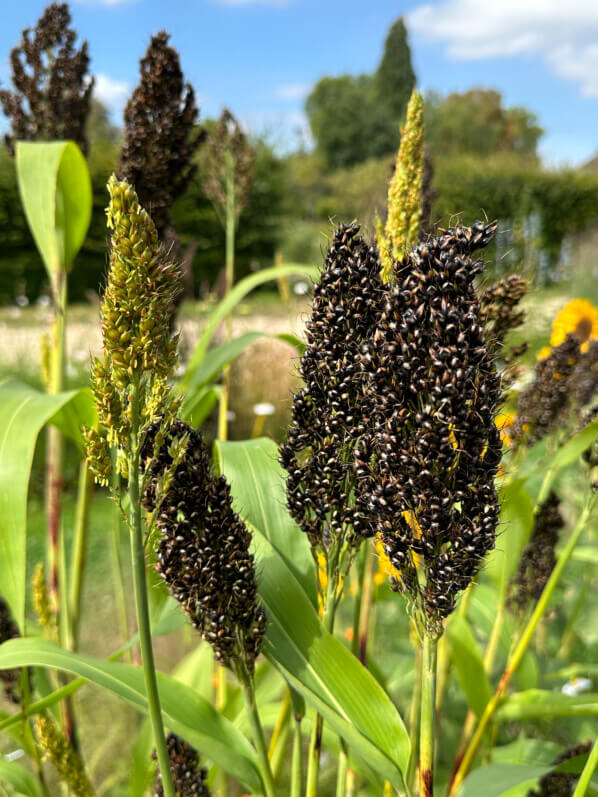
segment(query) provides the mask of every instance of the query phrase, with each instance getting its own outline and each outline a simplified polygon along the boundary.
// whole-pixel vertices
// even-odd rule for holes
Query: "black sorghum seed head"
[[[394,264],[394,279],[385,293],[378,294],[380,306],[374,333],[363,346],[361,361],[366,380],[361,412],[368,421],[356,447],[357,502],[364,515],[374,519],[392,565],[402,576],[394,586],[411,594],[423,612],[428,633],[438,633],[442,619],[452,612],[457,594],[471,583],[487,552],[494,546],[499,510],[494,481],[501,455],[500,435],[494,421],[502,397],[501,384],[487,340],[479,302],[474,291],[474,279],[483,269],[482,261],[471,258],[474,251],[488,244],[497,225],[476,223],[475,227],[450,229],[413,249],[404,259]]]
[[[576,405],[582,407],[591,403],[598,393],[598,340],[590,340],[586,351],[581,353],[577,364],[574,369],[570,379],[570,392]]]
[[[199,767],[200,759],[199,754],[196,749],[174,733],[169,733],[166,740],[173,783],[177,797],[210,797],[210,792],[206,782],[207,770]],[[164,797],[164,793],[161,774],[158,768],[156,773],[155,786],[155,797]],[[156,758],[155,750],[152,757]]]
[[[89,58],[85,41],[79,50],[74,49],[76,34],[70,27],[71,19],[67,3],[52,3],[47,6],[33,31],[29,28],[23,29],[21,43],[11,51],[10,58],[14,91],[0,90],[0,101],[4,114],[10,119],[12,135],[6,135],[5,141],[12,154],[15,140],[74,140],[83,151],[87,152],[86,125],[94,81],[88,74]]]
[[[529,604],[538,600],[556,564],[555,547],[559,538],[559,532],[564,526],[564,521],[560,512],[560,500],[553,490],[537,512],[531,537],[522,554],[517,573],[513,578],[510,585],[511,594],[509,600],[511,607],[521,610],[525,609]]]
[[[362,538],[373,534],[373,529],[362,512],[355,507],[354,494],[355,476],[353,453],[357,440],[368,430],[368,419],[362,414],[363,376],[361,369],[361,351],[375,327],[376,310],[383,287],[380,277],[380,265],[376,249],[365,242],[359,234],[359,226],[354,223],[337,227],[326,257],[320,278],[314,289],[311,317],[307,324],[307,346],[299,368],[305,385],[294,397],[292,422],[286,444],[281,448],[280,461],[288,473],[287,486],[288,504],[291,514],[308,536],[312,546],[327,549],[331,539],[346,535],[358,543]]]
[[[525,440],[530,446],[539,441],[556,427],[568,410],[571,399],[570,378],[580,357],[580,344],[575,335],[570,334],[563,343],[553,349],[548,356],[537,363],[533,380],[520,394],[516,422],[513,428],[512,439],[518,444]]]
[[[517,275],[512,275],[495,283],[480,295],[481,313],[490,335],[497,343],[502,344],[508,332],[522,324],[526,314],[517,306],[526,293],[528,286],[528,281]]]
[[[161,235],[169,223],[171,209],[175,199],[183,193],[195,172],[193,157],[201,141],[201,133],[195,128],[198,114],[193,87],[184,81],[177,51],[168,45],[169,34],[163,31],[152,37],[145,55],[140,62],[140,81],[126,107],[124,114],[125,125],[123,146],[118,172],[134,186],[142,204],[150,209],[152,218]]]
[[[579,776],[572,774],[553,772],[549,772],[541,778],[537,789],[532,790],[528,792],[527,797],[572,797],[575,784]],[[591,748],[591,742],[577,744],[571,747],[558,756],[552,763],[555,767],[567,760],[587,753]]]
[[[9,640],[20,636],[18,627],[13,618],[9,606],[4,599],[0,596],[0,644]],[[0,679],[4,685],[4,692],[6,699],[13,703],[19,703],[20,698],[19,689],[20,671],[17,669],[0,669]]]
[[[157,570],[202,636],[213,646],[217,660],[242,676],[244,672],[252,673],[266,628],[266,616],[258,598],[253,555],[249,552],[251,534],[233,510],[229,485],[224,478],[213,476],[207,450],[199,433],[181,421],[175,421],[163,435],[159,423],[148,429],[142,452],[142,466],[146,467],[149,478],[144,496],[144,507],[155,514],[155,520],[159,533]],[[173,466],[172,445],[183,438],[187,439],[184,459],[176,466],[166,489],[160,488],[164,476]]]

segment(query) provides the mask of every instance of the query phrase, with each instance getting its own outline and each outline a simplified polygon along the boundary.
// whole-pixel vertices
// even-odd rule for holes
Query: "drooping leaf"
[[[241,517],[259,529],[275,548],[293,573],[312,602],[317,607],[316,580],[314,561],[307,537],[292,518],[286,507],[285,473],[277,461],[278,453],[277,445],[270,438],[259,438],[255,440],[216,442],[215,449],[220,471],[224,473],[231,484],[234,507]]]
[[[36,778],[26,769],[21,765],[16,762],[8,760],[0,755],[0,785],[9,786],[15,790],[16,794],[23,795],[27,797],[42,797],[42,791]]]
[[[227,720],[218,713],[209,702],[192,689],[164,674],[158,672],[158,683],[163,714],[167,725],[230,774],[253,790],[259,790],[260,783],[254,751],[245,737]],[[69,652],[46,640],[21,638],[11,640],[0,646],[0,669],[27,666],[44,666],[66,671],[84,678],[102,688],[107,689],[143,712],[147,711],[144,674],[141,668],[122,663],[103,661],[79,654]]]
[[[450,648],[452,661],[455,665],[459,683],[465,695],[470,708],[480,717],[492,695],[492,691],[479,648],[467,620],[459,614],[453,614],[447,628],[447,638]]]
[[[598,548],[594,546],[577,546],[573,552],[572,557],[573,560],[594,565],[598,565]]]
[[[488,765],[475,770],[466,778],[458,792],[458,797],[505,797],[514,787],[521,787],[523,794],[534,786],[543,775],[550,771],[550,767],[534,766],[525,765],[521,766],[501,763]]]
[[[77,445],[81,453],[85,453],[85,440],[82,433],[83,426],[91,428],[97,426],[97,412],[92,392],[90,388],[84,388],[77,391],[71,400],[49,419],[48,423],[57,427],[63,434]]]
[[[17,380],[11,379],[0,383],[0,578],[1,590],[20,629],[24,629],[24,620],[26,581],[26,550],[27,496],[31,466],[37,437],[42,427],[52,419],[72,426],[72,418],[80,415],[82,402],[81,391],[71,391],[54,395],[42,393]]]
[[[195,370],[203,363],[213,337],[219,325],[244,297],[257,287],[267,282],[276,280],[280,277],[299,275],[313,279],[317,279],[318,271],[315,267],[297,264],[267,268],[249,276],[238,282],[228,294],[217,306],[212,313],[190,359],[187,370],[180,383],[180,388],[185,391]]]
[[[86,160],[77,145],[71,141],[45,142],[31,142],[19,141],[16,146],[16,159],[17,175],[20,193],[27,220],[51,281],[55,282],[57,273],[63,270],[69,271],[77,254],[85,239],[91,218],[92,202],[92,187]]]
[[[515,693],[506,698],[499,707],[494,717],[498,722],[525,721],[546,718],[592,716],[598,715],[598,693],[583,693],[575,696],[571,696],[558,692],[536,689],[531,689]]]
[[[346,742],[354,754],[366,762],[397,787],[401,788],[401,774],[406,770],[410,748],[408,735],[400,715],[382,688],[345,646],[324,629],[313,605],[283,558],[258,529],[252,527],[260,593],[268,618],[268,627],[263,652],[277,667],[285,678],[324,718]]]
[[[499,532],[494,550],[487,559],[485,569],[503,595],[507,587],[508,581],[515,573],[524,547],[529,539],[533,525],[534,509],[532,498],[525,489],[523,480],[515,480],[505,485],[500,495],[501,511]]]
[[[598,436],[598,420],[594,420],[583,429],[575,435],[566,443],[559,448],[545,466],[548,469],[558,470],[570,464],[580,457],[596,440]]]

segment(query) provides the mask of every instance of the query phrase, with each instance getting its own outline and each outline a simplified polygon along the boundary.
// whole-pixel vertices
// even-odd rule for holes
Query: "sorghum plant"
[[[71,19],[68,3],[54,3],[47,6],[34,29],[27,28],[23,31],[21,43],[11,51],[10,58],[14,91],[0,90],[0,103],[5,114],[11,121],[11,133],[4,136],[7,147],[13,153],[15,140],[74,140],[83,152],[87,151],[86,127],[94,81],[88,73],[89,61],[86,41],[79,50],[75,49],[76,32],[70,27]]]
[[[168,733],[167,744],[174,786],[178,797],[210,797],[210,792],[206,782],[207,770],[200,768],[199,763],[200,759],[197,751],[190,745],[174,733]],[[158,769],[156,774],[155,791],[156,797],[164,797],[161,774]]]
[[[169,34],[162,30],[152,38],[145,54],[140,63],[140,81],[126,105],[124,115],[125,126],[123,147],[118,170],[119,175],[134,186],[143,206],[148,208],[159,234],[163,235],[169,224],[173,201],[184,192],[196,169],[192,159],[202,139],[197,127],[198,114],[193,87],[184,81],[177,51],[168,44]]]

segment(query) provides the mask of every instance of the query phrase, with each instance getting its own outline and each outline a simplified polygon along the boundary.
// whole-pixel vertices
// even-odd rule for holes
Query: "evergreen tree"
[[[384,54],[375,75],[375,80],[377,92],[381,101],[387,105],[394,120],[403,120],[407,104],[415,85],[415,74],[412,66],[410,49],[407,39],[407,30],[403,19],[401,16],[392,26],[386,39]]]

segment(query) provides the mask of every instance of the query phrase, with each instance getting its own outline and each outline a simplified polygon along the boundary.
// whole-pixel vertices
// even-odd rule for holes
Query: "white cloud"
[[[76,0],[79,4],[84,5],[92,5],[110,7],[127,4],[128,3],[135,2],[138,0]]]
[[[474,0],[442,0],[434,4],[430,3],[417,7],[407,15],[408,28],[424,40],[446,42],[449,57],[468,60],[518,55],[529,55],[541,57],[557,76],[577,82],[584,96],[598,96],[598,2],[594,0],[505,0],[498,2]]]
[[[277,87],[275,91],[277,97],[284,100],[300,100],[305,98],[310,91],[311,85],[307,83],[293,83],[291,84],[287,84]]]
[[[129,84],[125,81],[121,81],[113,80],[105,74],[100,73],[95,76],[94,94],[97,99],[113,111],[118,111],[122,109],[127,100],[130,93]]]

